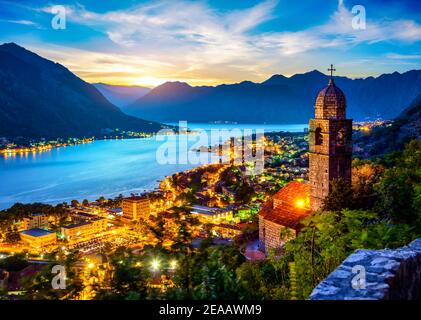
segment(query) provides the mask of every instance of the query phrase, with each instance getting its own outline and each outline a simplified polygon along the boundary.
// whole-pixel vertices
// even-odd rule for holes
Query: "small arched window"
[[[316,127],[315,134],[315,145],[322,145],[323,143],[323,137],[321,132],[321,128],[319,126],[317,129]]]
[[[344,128],[342,128],[338,131],[337,140],[338,145],[344,145],[346,141],[346,132]]]

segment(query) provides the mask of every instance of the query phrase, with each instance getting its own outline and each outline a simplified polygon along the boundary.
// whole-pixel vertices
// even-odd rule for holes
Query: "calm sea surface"
[[[154,189],[158,186],[158,181],[168,175],[195,167],[197,165],[187,164],[159,164],[156,158],[157,150],[164,143],[154,138],[117,140],[99,140],[89,144],[79,145],[73,147],[59,148],[41,153],[11,156],[5,158],[0,155],[0,209],[7,208],[17,202],[27,203],[34,202],[41,202],[54,204],[74,199],[81,200],[85,199],[92,200],[96,199],[100,196],[111,197],[121,193],[125,195],[135,192],[141,192]],[[280,131],[301,132],[306,128],[307,124],[287,125],[221,124],[189,124],[189,128],[209,130],[213,128],[220,129],[225,128],[230,130],[235,128],[244,129],[253,129],[264,128],[266,132]],[[190,145],[196,141],[190,141]]]

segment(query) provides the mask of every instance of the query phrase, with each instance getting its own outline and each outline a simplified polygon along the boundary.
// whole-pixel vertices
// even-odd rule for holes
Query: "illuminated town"
[[[58,2],[32,0],[18,1],[0,0],[0,306],[10,305],[12,313],[58,317],[66,314],[99,318],[101,313],[133,314],[141,319],[204,318],[247,315],[267,319],[273,312],[281,318],[290,304],[295,318],[303,311],[338,317],[360,310],[354,300],[421,300],[421,0],[360,1],[202,0],[137,0],[123,1],[65,0]],[[401,318],[409,306],[373,304],[377,318],[379,310],[394,309]],[[320,300],[343,300],[338,314]],[[87,310],[80,312],[72,306],[86,306]],[[51,305],[61,308],[53,314]]]
[[[92,137],[80,139],[78,138],[60,139],[45,141],[45,139],[39,140],[34,139],[31,141],[24,140],[19,143],[13,142],[9,142],[6,138],[0,139],[0,155],[6,158],[10,157],[14,157],[17,155],[22,156],[26,156],[30,153],[35,156],[37,153],[48,152],[55,148],[63,148],[83,144],[91,143],[96,140],[100,139],[102,140],[140,138],[149,138],[154,136],[154,134],[150,133],[127,131],[120,132],[117,130],[111,130],[112,135],[105,135],[99,138]]]
[[[229,161],[205,165],[169,176],[162,180],[158,188],[150,192],[107,199],[100,196],[96,201],[74,200],[54,206],[39,204],[17,204],[1,213],[0,259],[13,264],[23,264],[23,268],[16,272],[2,271],[0,284],[10,297],[77,299],[101,299],[113,294],[119,296],[116,288],[119,269],[135,270],[136,282],[141,278],[143,288],[149,297],[165,297],[176,289],[178,273],[193,253],[207,247],[232,247],[244,261],[257,262],[266,260],[270,252],[280,255],[286,242],[295,237],[300,225],[300,221],[310,214],[309,163],[309,138],[314,139],[314,128],[307,132],[297,133],[275,132],[267,133],[264,138],[264,171],[257,174],[247,174],[246,169],[254,164],[244,162],[237,166],[235,159],[241,158],[241,151],[228,147],[234,142],[232,138],[226,141],[227,148],[218,148]],[[67,277],[71,283],[70,289],[64,293],[52,290],[43,278],[44,272],[50,272],[49,266],[58,264],[68,266]],[[21,150],[8,147],[4,154],[46,150],[53,147],[67,146],[67,143],[48,143]],[[353,129],[365,132],[377,126],[385,126],[383,121],[360,123]],[[197,152],[210,152],[212,146],[202,146]],[[94,139],[83,139],[71,143],[92,143]]]
[[[352,169],[353,139],[365,139],[371,131],[391,127],[393,122],[380,120],[352,125],[352,120],[346,118],[345,94],[335,84],[331,74],[328,85],[317,94],[314,106],[315,116],[303,132],[271,132],[262,137],[232,137],[219,145],[199,146],[192,152],[208,154],[216,152],[220,161],[203,165],[165,177],[153,191],[110,198],[100,197],[94,201],[77,199],[54,206],[40,203],[26,204],[18,203],[0,213],[0,284],[2,292],[9,299],[67,299],[80,300],[105,299],[202,299],[218,293],[218,299],[227,292],[225,281],[247,278],[248,268],[259,271],[281,265],[289,277],[295,277],[298,258],[289,260],[290,250],[310,232],[308,224],[325,210],[339,210],[350,201],[356,202],[352,206],[365,206],[367,202],[356,204],[360,197],[366,197],[367,183],[382,174],[383,165],[355,161]],[[277,285],[285,291],[266,293],[253,292],[246,281],[240,291],[234,286],[229,290],[230,297],[296,299],[296,287],[288,287],[280,278]],[[259,145],[263,147],[263,171],[254,171],[256,162],[245,159],[245,149],[255,150]],[[57,267],[65,269],[64,286],[51,287],[51,274]],[[42,151],[54,147],[67,146],[67,143],[44,143],[27,150]],[[18,151],[8,147],[6,154],[20,155],[28,149]],[[73,140],[71,144],[94,143],[94,139]],[[313,288],[321,279],[313,279],[305,290]],[[199,278],[194,281],[195,272],[200,273],[209,284]],[[224,271],[231,262],[235,271]],[[302,290],[301,297],[307,296],[311,292]],[[297,286],[295,279],[291,278],[291,286]],[[356,219],[360,219],[362,213],[357,210]],[[355,149],[360,152],[365,150],[357,145]],[[345,198],[354,191],[353,199]]]
[[[73,299],[88,299],[95,296],[95,290],[91,283],[86,283],[86,278],[104,281],[110,277],[112,269],[109,263],[104,264],[103,260],[116,249],[123,246],[138,254],[145,248],[159,246],[168,252],[166,259],[151,258],[150,267],[155,275],[149,284],[154,289],[165,290],[166,286],[171,285],[171,270],[177,268],[178,247],[193,248],[198,246],[203,240],[212,238],[215,243],[229,243],[245,238],[255,239],[258,232],[258,208],[275,192],[287,182],[296,179],[302,181],[307,178],[307,137],[303,134],[270,133],[265,139],[265,157],[266,169],[260,175],[250,176],[244,174],[244,167],[236,166],[232,164],[214,164],[206,165],[184,172],[177,173],[162,180],[159,189],[145,194],[111,199],[100,198],[94,202],[76,200],[56,206],[40,205],[17,205],[13,207],[22,212],[19,219],[14,215],[2,214],[0,251],[3,259],[10,255],[23,254],[30,264],[29,269],[36,266],[31,274],[35,274],[44,265],[64,261],[70,256],[78,257],[74,267],[85,289]],[[246,241],[242,252],[247,259],[264,258],[260,251],[253,249],[253,240],[249,248]],[[23,288],[16,287],[16,294],[24,294]],[[139,258],[138,265],[145,263]]]

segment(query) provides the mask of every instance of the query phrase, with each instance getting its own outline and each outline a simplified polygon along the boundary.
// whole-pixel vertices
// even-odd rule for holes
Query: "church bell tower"
[[[310,197],[311,210],[316,211],[323,205],[323,199],[330,193],[332,180],[341,178],[351,184],[352,139],[352,119],[346,119],[346,101],[344,93],[335,85],[333,78],[333,64],[330,69],[328,69],[331,73],[328,85],[318,93],[314,106],[315,112],[315,119],[310,119],[309,126],[309,167]]]

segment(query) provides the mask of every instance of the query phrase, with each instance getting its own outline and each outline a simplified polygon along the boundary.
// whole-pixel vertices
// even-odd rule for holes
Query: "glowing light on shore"
[[[176,269],[177,265],[177,261],[176,260],[172,260],[170,263],[170,269]]]
[[[154,259],[151,264],[152,269],[153,271],[157,271],[159,268],[160,264],[159,260],[155,259]]]

